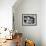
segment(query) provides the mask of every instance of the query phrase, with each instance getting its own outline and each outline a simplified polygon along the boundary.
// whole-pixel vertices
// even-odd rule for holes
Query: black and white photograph
[[[22,25],[29,26],[33,26],[37,25],[37,14],[22,14]]]

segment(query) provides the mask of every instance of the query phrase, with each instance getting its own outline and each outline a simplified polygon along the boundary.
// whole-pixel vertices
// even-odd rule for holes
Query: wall
[[[15,19],[14,25],[15,23],[15,30],[18,30],[18,32],[22,32],[23,34],[23,36],[26,40],[26,38],[29,39],[34,40],[36,45],[37,46],[41,46],[41,24],[40,26],[41,22],[41,1],[39,0],[22,0],[22,3],[21,1],[21,0],[17,2],[19,2],[19,4],[17,3],[15,3],[15,5],[13,7],[14,21]],[[37,26],[22,26],[22,14],[37,14]],[[20,3],[20,2],[21,2],[21,3]]]
[[[17,1],[15,0],[0,0],[0,27],[6,27],[10,29],[12,29],[12,8],[13,4]]]
[[[42,46],[46,46],[46,0],[42,0],[41,3],[41,37],[42,39],[41,38],[42,42]]]

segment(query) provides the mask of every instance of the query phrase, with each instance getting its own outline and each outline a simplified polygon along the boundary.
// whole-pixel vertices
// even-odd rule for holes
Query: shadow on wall
[[[35,41],[36,46],[41,46],[41,38],[40,38],[40,23],[39,22],[40,22],[40,13],[39,12],[40,12],[40,4],[39,4],[40,0],[37,0],[37,1],[35,0],[32,1],[32,0],[24,0],[24,1],[23,0],[19,0],[14,4],[13,9],[12,9],[14,14],[14,24],[15,24],[15,31],[17,27],[18,32],[22,32],[23,33],[23,36],[25,40],[27,38],[27,39],[33,39]],[[25,14],[26,13],[26,14],[37,14],[37,26],[22,26],[22,14]],[[25,33],[27,33],[26,35]],[[38,35],[37,35],[38,32]],[[16,25],[18,25],[16,26]],[[27,35],[28,34],[28,36]],[[35,1],[36,1],[36,2]],[[38,12],[39,11],[39,12]],[[38,13],[38,14],[37,14]],[[31,33],[30,33],[31,32]]]

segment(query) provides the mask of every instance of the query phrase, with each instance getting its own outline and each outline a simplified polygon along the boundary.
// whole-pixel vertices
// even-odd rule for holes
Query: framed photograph
[[[37,14],[22,14],[22,26],[36,26],[37,24]]]

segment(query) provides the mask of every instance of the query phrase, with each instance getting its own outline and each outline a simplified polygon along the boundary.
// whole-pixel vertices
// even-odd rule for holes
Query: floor
[[[13,39],[10,40],[2,39],[2,38],[0,39],[0,46],[16,46],[16,45],[18,46],[19,44],[20,46],[24,46],[22,45],[23,44],[22,41],[24,41],[22,40],[22,37],[20,37],[21,36],[21,33],[18,34],[18,33],[16,33],[17,34],[12,37]],[[3,42],[4,40],[5,42]],[[3,43],[2,42],[3,42]],[[18,43],[19,42],[19,43]]]
[[[16,46],[15,41],[15,39],[11,40],[6,40],[6,42],[2,43],[0,46]]]

